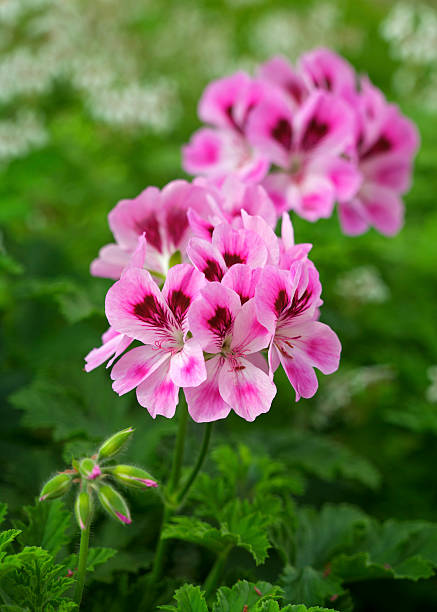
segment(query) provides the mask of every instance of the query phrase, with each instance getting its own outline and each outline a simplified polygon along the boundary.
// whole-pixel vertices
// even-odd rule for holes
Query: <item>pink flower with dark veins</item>
[[[190,331],[209,357],[206,361],[207,379],[198,387],[185,389],[189,412],[196,422],[212,421],[225,418],[232,408],[240,417],[252,422],[259,414],[267,412],[276,393],[276,389],[265,368],[265,361],[260,351],[268,346],[272,335],[259,322],[256,315],[254,299],[250,299],[242,305],[238,294],[224,283],[211,282],[202,289],[201,298],[191,307],[189,314]],[[245,271],[250,277],[250,269],[246,265]]]
[[[267,89],[266,83],[252,78],[244,72],[238,72],[233,75],[213,82],[206,88],[199,103],[198,112],[200,119],[213,127],[201,129],[194,133],[190,142],[183,149],[183,168],[190,173],[222,178],[234,171],[243,180],[256,182],[262,179],[268,171],[269,161],[252,148],[245,137],[246,124],[253,108],[257,105]]]
[[[133,349],[120,358],[112,369],[113,389],[121,395],[135,388],[139,403],[147,409],[154,419],[159,414],[170,418],[174,415],[178,399],[179,387],[197,386],[207,377],[202,349],[196,339],[187,337],[188,331],[188,312],[195,302],[205,281],[204,276],[189,264],[178,264],[170,269],[161,292],[148,271],[137,268],[127,269],[122,275],[121,279],[109,289],[106,299],[106,314],[112,328],[123,334],[140,341],[145,345]]]
[[[272,338],[269,350],[269,365],[272,374],[281,363],[296,393],[296,402],[301,397],[308,398],[313,396],[317,390],[318,384],[314,370],[315,366],[325,374],[333,373],[338,368],[341,348],[337,335],[326,325],[317,320],[321,289],[317,271],[310,261],[296,261],[288,270],[282,270],[269,266],[263,270],[255,291],[255,301],[258,321],[270,331]]]

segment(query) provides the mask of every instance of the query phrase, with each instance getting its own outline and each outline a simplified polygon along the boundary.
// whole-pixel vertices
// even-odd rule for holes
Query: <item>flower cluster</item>
[[[111,328],[103,336],[103,346],[92,350],[86,358],[86,371],[91,370],[109,359],[114,391],[122,395],[135,388],[138,400],[153,415],[174,416],[180,389],[183,388],[191,417],[200,423],[225,418],[231,409],[249,422],[269,410],[276,391],[272,375],[281,363],[296,393],[296,398],[313,396],[318,386],[314,366],[327,374],[337,370],[341,346],[336,335],[328,326],[318,321],[321,289],[317,270],[308,257],[311,244],[295,244],[292,226],[288,214],[282,214],[281,238],[274,233],[277,220],[276,208],[262,186],[242,183],[236,176],[230,176],[220,186],[202,178],[193,182],[175,181],[160,190],[150,187],[134,199],[121,201],[108,216],[116,243],[105,246],[90,268],[94,274],[119,280],[109,289],[106,299],[106,314]],[[121,355],[135,341],[140,344]]]
[[[418,143],[417,129],[394,105],[387,102],[382,93],[365,76],[358,76],[348,62],[330,50],[321,48],[302,55],[295,69],[285,58],[275,57],[261,66],[255,79],[242,71],[214,82],[207,87],[200,101],[198,110],[200,119],[209,126],[198,130],[183,151],[183,167],[192,174],[208,176],[219,185],[230,172],[236,173],[245,181],[263,184],[279,212],[292,210],[310,222],[331,216],[336,202],[341,225],[345,234],[358,235],[372,226],[385,235],[394,235],[402,227],[404,210],[401,196],[409,187],[412,162]]]
[[[75,503],[75,513],[77,522],[81,530],[87,529],[91,523],[94,507],[94,499],[96,495],[102,507],[115,519],[124,524],[132,523],[129,508],[123,496],[107,482],[111,479],[118,483],[131,488],[145,490],[158,487],[158,483],[154,480],[150,474],[141,468],[130,465],[114,465],[108,464],[122,449],[134,431],[132,428],[127,428],[115,434],[103,442],[96,454],[91,457],[86,457],[79,461],[73,460],[72,468],[59,473],[53,477],[44,485],[39,498],[41,502],[61,497],[69,491],[73,483],[79,484],[79,489]]]

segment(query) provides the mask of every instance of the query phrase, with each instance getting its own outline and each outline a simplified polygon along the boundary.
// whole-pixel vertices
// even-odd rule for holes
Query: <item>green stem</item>
[[[78,568],[76,588],[75,591],[74,600],[80,608],[84,586],[86,571],[88,553],[90,530],[90,521],[88,521],[87,527],[81,531]]]
[[[207,600],[213,593],[217,587],[221,578],[227,559],[232,547],[227,547],[219,554],[206,579],[203,586],[203,590],[205,591],[205,596]]]
[[[205,427],[203,440],[200,452],[197,460],[194,466],[188,479],[180,492],[177,497],[178,505],[182,504],[188,492],[195,480],[204,462],[208,449],[210,441],[213,424],[212,422],[208,422]]]

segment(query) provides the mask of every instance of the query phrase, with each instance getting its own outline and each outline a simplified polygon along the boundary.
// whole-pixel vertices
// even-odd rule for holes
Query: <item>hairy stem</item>
[[[87,527],[81,531],[78,568],[77,577],[76,587],[74,596],[74,600],[78,605],[79,608],[81,603],[83,593],[86,571],[88,553],[90,530],[90,521],[88,521]]]
[[[210,441],[212,430],[213,422],[208,422],[210,423],[206,423],[201,449],[197,460],[185,484],[180,492],[177,497],[178,505],[180,505],[184,500],[188,492],[195,480],[203,464],[206,457]]]

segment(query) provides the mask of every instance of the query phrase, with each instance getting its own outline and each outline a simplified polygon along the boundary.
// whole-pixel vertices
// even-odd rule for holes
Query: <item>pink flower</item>
[[[301,56],[298,63],[298,70],[308,87],[325,90],[350,101],[354,99],[356,91],[356,76],[355,71],[351,65],[343,58],[331,50],[326,48],[318,48],[306,53]]]
[[[106,313],[111,326],[118,331],[145,344],[131,350],[120,359],[113,368],[111,374],[114,390],[121,395],[137,387],[137,399],[141,405],[147,408],[153,417],[159,414],[169,417],[173,416],[176,408],[179,387],[198,386],[206,377],[205,363],[201,347],[194,338],[187,339],[188,327],[187,314],[199,295],[199,291],[205,282],[203,275],[188,264],[181,264],[170,268],[161,293],[148,271],[132,267],[123,273],[121,279],[109,289],[106,299]]]
[[[265,370],[265,360],[259,352],[269,344],[271,334],[259,322],[256,315],[254,299],[250,299],[242,305],[238,294],[223,283],[211,282],[201,291],[202,299],[194,303],[189,313],[190,328],[194,338],[211,357],[206,361],[207,380],[195,388],[184,389],[190,414],[196,422],[212,421],[226,417],[232,408],[240,417],[252,422],[259,414],[267,412],[276,393],[276,388]],[[249,286],[251,270],[246,265]]]
[[[199,104],[198,111],[201,120],[215,127],[201,129],[194,134],[189,144],[183,148],[183,168],[190,173],[218,177],[222,177],[234,171],[244,180],[257,181],[261,180],[268,170],[269,162],[251,148],[244,135],[246,126],[250,114],[264,94],[266,88],[264,83],[253,79],[243,72],[238,72],[233,75],[213,82],[205,90]]]
[[[358,193],[353,198],[340,198],[339,213],[342,228],[345,233],[351,235],[361,234],[372,226],[385,235],[394,235],[399,231],[403,223],[404,207],[400,196],[409,188],[413,158],[418,146],[418,133],[413,123],[401,114],[397,107],[386,102],[381,92],[366,79],[363,79],[357,114],[357,137],[356,147],[357,162],[363,181]]]
[[[91,274],[117,280],[128,263],[137,245],[139,237],[145,232],[148,246],[145,264],[145,268],[163,275],[167,274],[171,257],[178,251],[183,254],[190,235],[190,229],[187,216],[188,209],[202,212],[206,205],[206,193],[203,188],[178,179],[170,183],[160,191],[155,187],[149,187],[134,199],[120,201],[109,214],[108,218],[110,227],[117,243],[105,245],[100,251],[98,258],[91,263]]]
[[[114,329],[110,327],[102,336],[102,347],[92,349],[85,358],[85,371],[89,372],[101,365],[108,360],[107,367],[111,366],[117,357],[119,357],[134,340],[123,334],[121,334]]]
[[[315,366],[327,375],[338,369],[341,346],[336,334],[326,325],[316,320],[318,307],[321,303],[320,296],[321,288],[316,269],[310,261],[297,261],[287,271],[268,266],[263,270],[255,292],[255,303],[259,322],[267,328],[273,337],[269,351],[269,361],[271,372],[275,371],[277,367],[281,363],[296,393],[296,402],[301,397],[309,398],[315,394],[318,384],[314,370]]]
[[[309,88],[303,77],[295,70],[287,59],[281,56],[277,56],[261,65],[258,71],[259,78],[271,83],[280,88],[289,96],[294,106],[297,107],[309,96]]]
[[[260,150],[275,164],[284,170],[272,173],[264,180],[264,185],[272,198],[279,212],[292,209],[307,220],[314,221],[322,217],[329,217],[332,213],[338,193],[350,195],[356,191],[359,183],[359,176],[355,174],[353,166],[344,158],[340,157],[352,143],[354,131],[354,116],[348,105],[339,97],[320,91],[313,92],[296,111],[285,95],[279,90],[271,90],[269,97],[265,97],[250,115],[247,130],[249,141]]]

